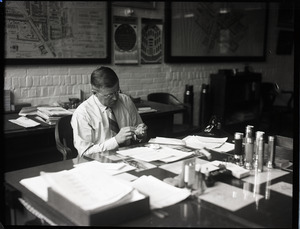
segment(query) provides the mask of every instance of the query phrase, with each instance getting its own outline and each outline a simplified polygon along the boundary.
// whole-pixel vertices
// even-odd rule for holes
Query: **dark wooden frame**
[[[165,5],[165,63],[183,63],[206,62],[234,62],[257,61],[265,61],[266,57],[266,44],[267,40],[268,20],[268,2],[262,2],[262,4],[265,4],[265,21],[263,25],[264,27],[264,32],[263,46],[262,55],[254,56],[249,55],[237,56],[209,56],[201,55],[197,56],[183,55],[175,55],[177,56],[172,55],[172,42],[174,37],[172,35],[172,4],[177,2],[166,2]]]
[[[56,64],[54,65],[61,64],[92,64],[107,63],[111,63],[111,3],[110,1],[106,1],[106,25],[106,32],[107,30],[106,38],[107,42],[106,43],[106,57],[92,58],[6,58],[4,55],[4,60],[5,64],[10,65],[37,65],[42,64],[49,65]],[[5,7],[4,10],[5,12]]]

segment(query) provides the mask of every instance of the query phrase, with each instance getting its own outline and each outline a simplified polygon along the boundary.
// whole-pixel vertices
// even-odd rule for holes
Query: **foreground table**
[[[227,177],[221,180],[221,184],[227,187],[232,194],[232,202],[236,198],[240,198],[239,201],[244,201],[245,198],[255,195],[258,197],[256,201],[237,210],[231,211],[211,202],[191,197],[177,204],[161,209],[166,213],[163,217],[158,217],[155,210],[143,217],[123,223],[119,226],[133,227],[224,227],[232,228],[239,227],[245,227],[292,228],[295,224],[296,220],[293,216],[293,197],[275,191],[269,186],[282,182],[285,184],[293,184],[293,173],[286,172],[285,174],[261,183],[253,183],[231,177]],[[40,175],[40,171],[51,172],[60,171],[64,169],[71,169],[76,164],[93,160],[93,156],[88,158],[77,158],[6,173],[5,176],[6,188],[6,200],[12,211],[15,216],[15,224],[22,224],[21,218],[19,218],[17,213],[19,205],[18,197],[25,201],[34,209],[48,218],[50,223],[54,223],[58,225],[73,225],[73,223],[61,214],[55,211],[45,202],[34,194],[29,191],[18,182],[22,179]],[[168,177],[175,177],[177,174],[167,169],[165,165],[153,168],[128,172],[135,176],[150,175],[154,176],[162,180]],[[115,152],[108,152],[101,155],[95,155],[94,159],[104,162],[111,162],[107,157]],[[222,160],[230,155],[212,152],[212,160]],[[181,163],[175,161],[174,166]],[[239,195],[243,192],[242,199]],[[213,198],[220,198],[218,195]],[[172,167],[172,163],[167,165]],[[226,200],[219,199],[221,202]],[[238,188],[239,192],[234,189]]]

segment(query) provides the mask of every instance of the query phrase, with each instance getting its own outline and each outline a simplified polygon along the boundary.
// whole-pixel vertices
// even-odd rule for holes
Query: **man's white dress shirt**
[[[97,153],[117,149],[119,146],[115,138],[112,134],[109,128],[109,123],[108,116],[106,110],[106,106],[102,105],[95,95],[91,95],[90,97],[81,104],[78,107],[74,112],[72,117],[71,124],[73,129],[74,145],[78,152],[80,156],[87,155],[85,154]],[[124,94],[120,93],[118,100],[112,109],[115,115],[118,124],[120,129],[127,126],[136,126],[139,124],[143,123],[141,118],[135,106],[130,97]]]

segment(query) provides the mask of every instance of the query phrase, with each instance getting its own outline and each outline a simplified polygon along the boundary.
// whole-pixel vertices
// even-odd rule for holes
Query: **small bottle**
[[[205,191],[206,187],[206,186],[203,179],[203,174],[201,172],[201,166],[200,164],[196,164],[195,167],[195,183],[194,181],[192,189],[196,191],[194,191],[194,196],[200,196]]]
[[[254,134],[253,129],[254,131],[254,126],[250,125],[247,125],[246,127],[245,136],[245,140],[248,138],[252,138],[253,140]]]
[[[191,189],[193,185],[195,178],[195,164],[192,162],[187,163],[189,164],[185,164],[184,171],[184,179],[185,187]]]
[[[214,180],[209,171],[207,167],[206,169],[205,176],[204,180],[207,187],[212,187],[214,184]]]
[[[234,136],[234,153],[235,163],[239,165],[240,166],[244,165],[243,164],[243,133],[236,132]]]
[[[258,145],[260,144],[258,144],[260,137],[264,137],[264,132],[262,131],[256,131],[255,139],[254,144],[254,166],[257,170],[258,166]]]
[[[268,154],[269,158],[268,161],[267,166],[269,169],[274,168],[274,164],[275,152],[275,137],[273,136],[269,136],[268,139]]]
[[[264,141],[263,136],[261,136],[258,141],[258,154],[257,152],[258,156],[258,172],[263,172],[264,156]]]
[[[254,143],[253,138],[250,138],[248,136],[245,140],[245,168],[249,170],[251,170],[253,167],[253,159],[254,147]]]

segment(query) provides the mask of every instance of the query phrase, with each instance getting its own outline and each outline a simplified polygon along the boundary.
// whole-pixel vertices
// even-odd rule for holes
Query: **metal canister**
[[[263,136],[261,136],[258,141],[258,163],[257,161],[258,167],[258,172],[263,172],[264,156],[264,140]]]
[[[251,170],[253,167],[253,160],[254,146],[254,142],[253,138],[252,138],[249,137],[245,139],[245,168]]]
[[[263,139],[264,137],[265,132],[261,131],[256,131],[254,145],[254,167],[257,168],[258,166],[258,154],[259,140],[262,136]]]
[[[241,167],[243,164],[243,133],[236,132],[234,136],[234,156],[236,164],[240,165]]]
[[[275,150],[275,137],[273,136],[269,136],[268,139],[268,159],[269,157],[267,165],[268,168],[273,168],[274,166]]]
[[[245,135],[245,139],[250,138],[254,138],[254,131],[253,133],[254,129],[254,126],[250,125],[247,125],[246,128]]]

